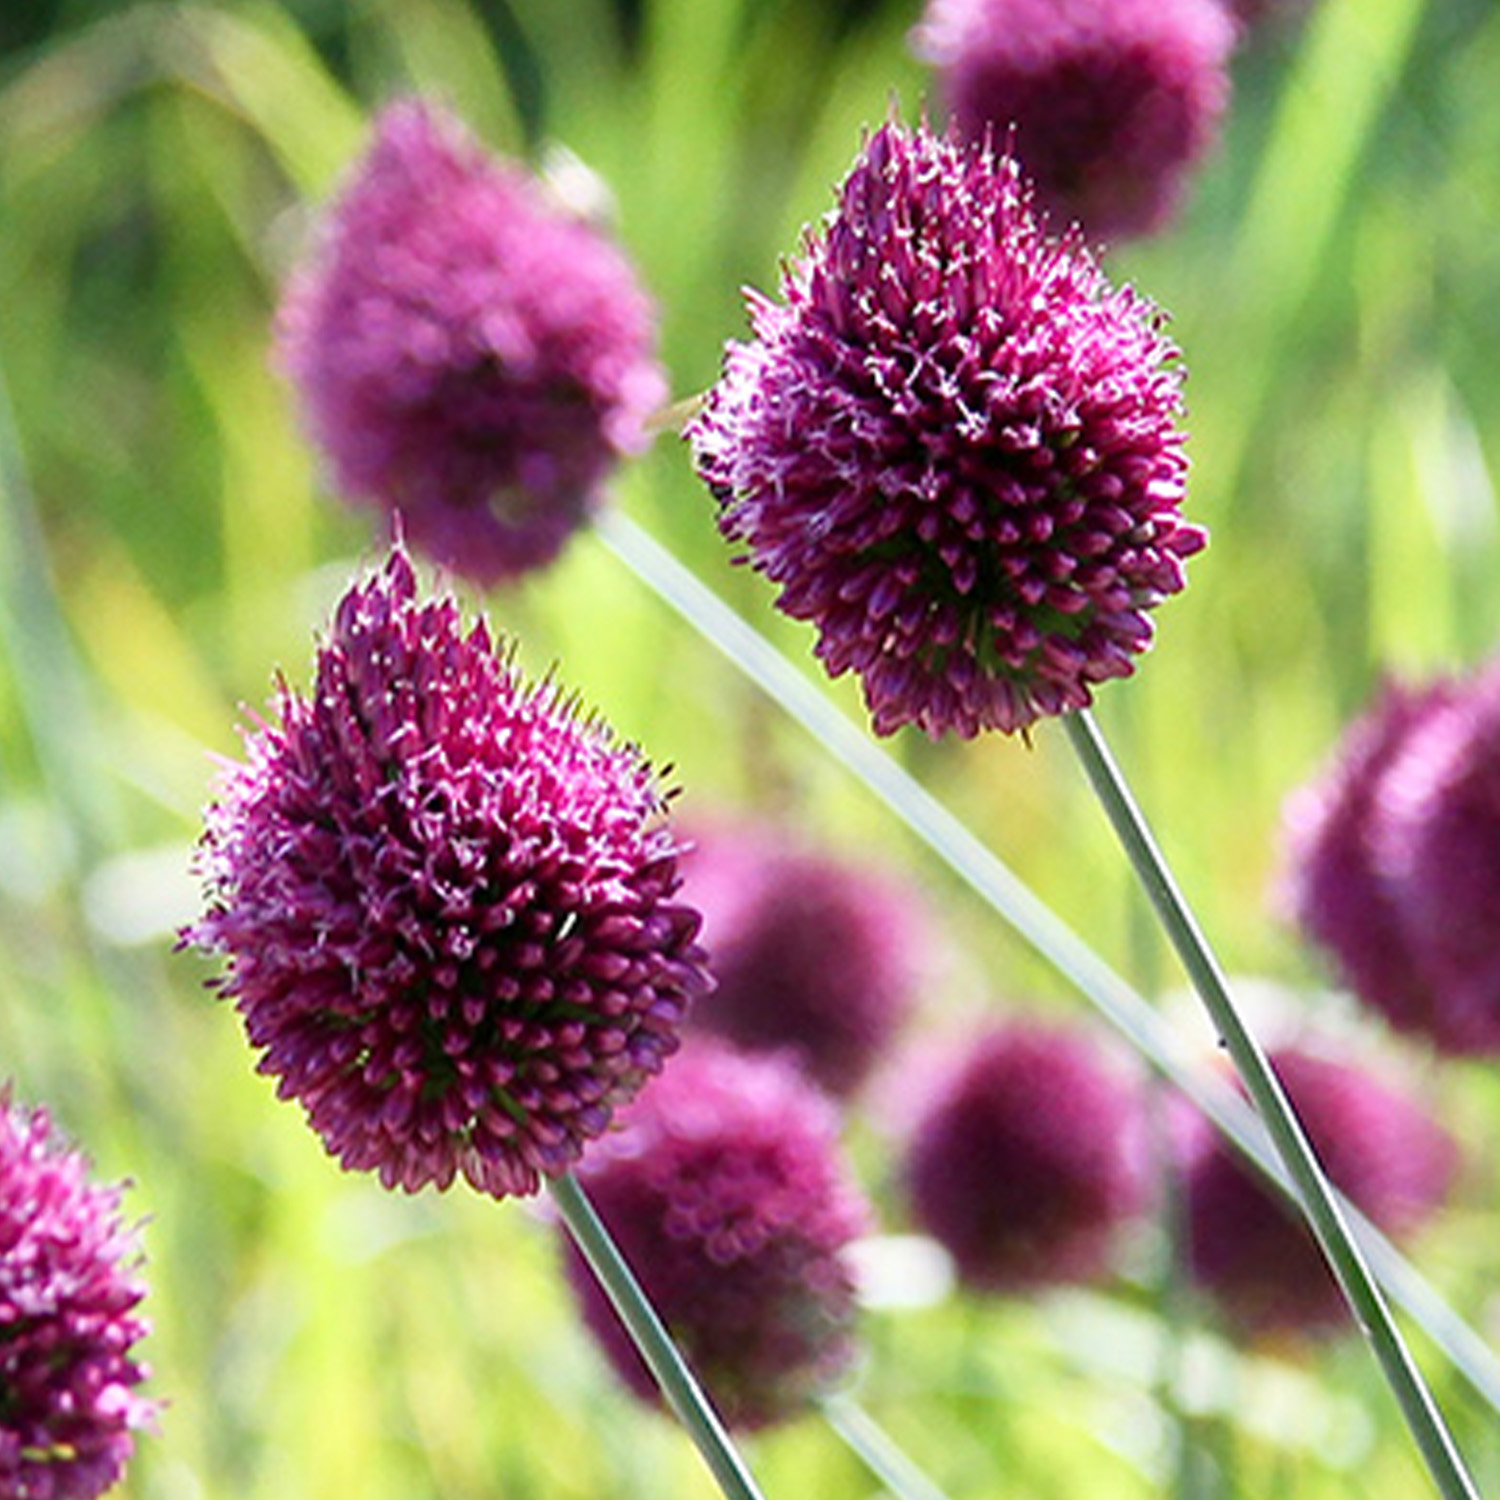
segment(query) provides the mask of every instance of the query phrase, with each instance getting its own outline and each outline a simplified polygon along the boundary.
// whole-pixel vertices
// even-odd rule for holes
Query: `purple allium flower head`
[[[1446,1052],[1491,1053],[1500,1050],[1500,973],[1490,936],[1500,918],[1494,893],[1500,877],[1500,788],[1494,767],[1500,760],[1500,672],[1493,671],[1467,684],[1443,678],[1420,687],[1388,683],[1369,710],[1349,728],[1328,769],[1287,801],[1281,900],[1307,936],[1330,953],[1349,988],[1401,1030],[1422,1035]]]
[[[1405,734],[1383,777],[1380,819],[1375,820],[1370,833],[1375,870],[1393,896],[1411,965],[1420,973],[1429,1002],[1426,1030],[1447,1050],[1500,1054],[1500,771],[1500,663],[1456,685],[1429,690],[1432,709]]]
[[[134,1274],[138,1255],[134,1237],[120,1219],[120,1189],[91,1183],[84,1158],[56,1140],[46,1111],[29,1112],[13,1104],[8,1089],[0,1090],[0,1495],[9,1500],[91,1500],[118,1481],[133,1450],[133,1432],[152,1421],[157,1405],[135,1391],[148,1372],[130,1353],[149,1326],[137,1309],[145,1290]]]
[[[1189,170],[1211,147],[1231,91],[1227,63],[1235,41],[1235,25],[1222,0],[931,0],[913,39],[917,51],[936,67],[958,128],[972,138],[1015,136],[1014,147],[1049,211],[1066,221],[1079,220],[1090,236],[1136,236],[1161,228],[1176,210]]]
[[[843,186],[837,210],[784,275],[784,304],[750,295],[754,342],[728,346],[723,376],[687,428],[700,472],[720,500],[720,527],[778,587],[781,608],[818,626],[817,654],[832,674],[859,673],[877,734],[915,723],[932,735],[1023,729],[1039,717],[1088,704],[1091,684],[1127,674],[1152,637],[1149,610],[1184,585],[1183,559],[1201,548],[1206,536],[1179,516],[1186,480],[1179,369],[1155,311],[1128,289],[1112,290],[1080,244],[1045,236],[1013,159],[891,121],[872,135]]]
[[[1139,1109],[1135,1092],[1080,1031],[1021,1021],[999,1025],[965,1041],[934,1073],[916,1111],[904,1169],[915,1220],[950,1252],[961,1280],[980,1291],[1010,1292],[1093,1279],[1106,1271],[1119,1232],[1142,1204],[1143,1180]]]
[[[785,1058],[740,1054],[710,1039],[697,1039],[620,1115],[620,1128],[594,1147],[580,1167],[579,1177],[690,1363],[732,1426],[750,1430],[791,1418],[843,1376],[856,1355],[854,1282],[843,1252],[867,1224],[867,1208],[837,1149],[837,1115],[828,1100]],[[642,1399],[655,1399],[655,1386],[599,1286],[575,1250],[570,1249],[569,1274],[588,1325],[625,1383]]]
[[[822,1087],[840,1098],[856,1091],[883,1055],[912,1008],[935,943],[919,893],[891,876],[803,846],[772,830],[720,825],[693,831],[693,849],[684,862],[686,896],[704,916],[703,939],[717,987],[692,1010],[691,1023],[753,1051],[788,1049]]]
[[[376,1170],[386,1187],[447,1186],[457,1173],[493,1195],[535,1192],[541,1175],[562,1172],[672,1050],[687,1001],[705,986],[695,912],[675,903],[677,845],[661,821],[665,799],[651,767],[547,684],[529,688],[478,622],[466,635],[453,599],[419,602],[412,567],[398,546],[381,572],[347,591],[319,654],[311,696],[280,688],[277,723],[260,723],[247,738],[247,761],[228,767],[208,816],[201,862],[210,906],[186,938],[230,957],[223,990],[235,999],[263,1072],[277,1078],[280,1097],[298,1099],[331,1153],[347,1168]]]
[[[541,186],[519,169],[488,158],[455,120],[421,101],[390,105],[380,116],[373,145],[334,208],[319,251],[290,285],[279,319],[280,358],[302,395],[309,429],[331,461],[337,483],[354,498],[401,513],[412,545],[484,586],[549,562],[600,502],[600,485],[621,455],[646,446],[648,416],[665,401],[666,384],[654,356],[654,312],[624,254],[594,227],[549,201]]]
[[[1298,1211],[1279,1197],[1199,1116],[1191,1115],[1183,1140],[1189,1266],[1193,1275],[1234,1323],[1248,1332],[1319,1334],[1350,1326],[1343,1296]],[[1330,1059],[1304,1047],[1278,1049],[1270,1058],[1332,1181],[1380,1228],[1398,1237],[1414,1230],[1442,1204],[1459,1162],[1454,1141],[1410,1095],[1362,1067]]]

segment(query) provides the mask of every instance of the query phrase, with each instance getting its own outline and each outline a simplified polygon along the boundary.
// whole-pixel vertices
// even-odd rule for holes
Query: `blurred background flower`
[[[912,44],[936,70],[941,94],[958,128],[971,138],[1010,141],[1058,230],[1077,221],[1094,241],[1149,234],[1167,225],[1189,185],[1193,171],[1212,148],[1230,93],[1228,61],[1236,33],[1224,0],[930,0]]]
[[[647,421],[665,400],[667,384],[654,356],[654,311],[623,251],[558,201],[522,167],[488,158],[456,118],[425,100],[389,104],[375,123],[374,140],[329,213],[320,244],[290,285],[280,312],[280,359],[301,394],[310,432],[331,460],[335,482],[350,496],[401,515],[412,544],[453,570],[488,586],[549,562],[602,500],[602,486],[621,457],[647,445]]]
[[[620,1129],[590,1152],[578,1175],[639,1276],[648,1295],[731,1426],[752,1429],[794,1418],[847,1375],[856,1356],[854,1280],[843,1253],[867,1226],[869,1211],[839,1151],[837,1113],[786,1059],[749,1056],[707,1039],[695,1041],[622,1115]],[[655,1386],[589,1269],[570,1244],[567,1267],[585,1319],[620,1376],[637,1395],[651,1400]]]

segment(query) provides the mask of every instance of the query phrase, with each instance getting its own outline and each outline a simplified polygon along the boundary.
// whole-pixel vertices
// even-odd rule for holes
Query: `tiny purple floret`
[[[1151,610],[1185,585],[1184,560],[1205,545],[1205,533],[1180,517],[1186,482],[1180,370],[1156,310],[1129,289],[1112,289],[1080,243],[1046,236],[1014,158],[891,121],[872,134],[841,191],[838,207],[783,276],[783,303],[750,294],[753,342],[728,346],[723,375],[687,428],[699,471],[720,502],[719,527],[778,588],[780,608],[817,626],[816,653],[833,676],[856,672],[879,735],[913,723],[932,735],[1024,730],[1038,718],[1089,704],[1092,684],[1128,674],[1152,639]]]
[[[150,1372],[131,1353],[150,1326],[137,1310],[145,1291],[136,1274],[139,1256],[134,1234],[121,1222],[119,1188],[91,1183],[85,1159],[56,1139],[47,1112],[22,1110],[0,1089],[0,1495],[9,1500],[92,1500],[118,1482],[132,1453],[135,1431],[152,1423],[158,1406],[135,1390]]]
[[[647,446],[649,418],[666,400],[666,382],[654,354],[655,312],[626,256],[603,233],[559,204],[524,170],[488,157],[455,119],[422,100],[402,100],[378,118],[373,144],[333,207],[316,251],[289,286],[279,319],[279,359],[298,389],[311,435],[329,459],[337,485],[352,499],[400,514],[412,545],[481,586],[505,581],[550,562],[601,502],[601,486],[621,457]]]
[[[673,1050],[686,1004],[707,985],[695,943],[698,914],[675,902],[678,847],[664,824],[665,796],[650,765],[547,683],[528,687],[479,622],[466,633],[452,597],[420,602],[410,561],[398,546],[380,573],[351,587],[339,605],[308,697],[282,685],[274,718],[248,732],[245,762],[225,769],[199,856],[209,909],[184,937],[230,962],[221,990],[234,999],[260,1063],[346,1168],[376,1171],[386,1187],[446,1186],[458,1175],[494,1196],[534,1193],[542,1177],[563,1172]]]

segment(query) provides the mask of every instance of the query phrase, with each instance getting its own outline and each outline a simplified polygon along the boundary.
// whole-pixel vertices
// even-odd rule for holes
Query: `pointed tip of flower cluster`
[[[1442,679],[1421,686],[1387,685],[1369,710],[1350,728],[1328,769],[1289,800],[1286,815],[1285,902],[1308,936],[1331,953],[1351,990],[1399,1029],[1424,1036],[1447,1053],[1500,1053],[1500,960],[1493,940],[1500,918],[1500,665],[1466,680]]]
[[[666,399],[666,383],[654,356],[655,314],[623,252],[593,226],[548,200],[542,186],[520,169],[488,157],[455,119],[421,100],[401,100],[380,114],[372,145],[331,211],[319,249],[288,288],[279,319],[279,358],[300,392],[310,432],[330,460],[336,482],[351,498],[403,515],[413,546],[482,586],[517,577],[552,560],[599,504],[602,484],[621,456],[646,446],[648,418]]]
[[[905,1177],[916,1222],[948,1251],[961,1280],[978,1291],[1010,1293],[1096,1279],[1107,1271],[1121,1231],[1142,1205],[1143,1151],[1137,1095],[1081,1031],[1024,1021],[994,1026],[959,1046],[935,1068],[918,1106],[906,1154]]]
[[[1259,1335],[1322,1335],[1353,1326],[1344,1298],[1300,1214],[1238,1157],[1199,1116],[1191,1116],[1193,1128],[1182,1134],[1189,1267],[1193,1276],[1237,1328]],[[1278,1049],[1270,1059],[1334,1184],[1383,1231],[1399,1237],[1412,1233],[1429,1219],[1446,1198],[1458,1165],[1457,1144],[1414,1097],[1365,1068],[1332,1059],[1304,1046]]]
[[[896,878],[798,843],[783,830],[723,823],[691,829],[691,851],[684,860],[685,895],[704,916],[703,938],[716,988],[694,1007],[689,1023],[754,1052],[788,1050],[822,1088],[841,1098],[856,1092],[884,1056],[912,1008],[935,945],[919,891]]]
[[[46,1111],[29,1112],[12,1103],[8,1088],[0,1091],[0,1495],[25,1500],[92,1500],[118,1481],[134,1449],[133,1433],[153,1422],[157,1405],[135,1391],[149,1373],[130,1353],[149,1326],[137,1309],[145,1290],[134,1274],[138,1253],[134,1237],[120,1220],[120,1189],[91,1183],[85,1159],[56,1140]]]
[[[551,683],[528,686],[478,623],[466,633],[453,598],[419,601],[412,564],[398,547],[378,574],[349,588],[319,653],[310,696],[282,687],[276,718],[248,733],[246,761],[227,770],[209,814],[200,860],[209,909],[185,938],[230,960],[221,991],[233,998],[279,1096],[299,1101],[327,1148],[346,1168],[376,1171],[388,1187],[446,1186],[458,1175],[494,1196],[535,1192],[542,1176],[563,1172],[673,1050],[687,1003],[706,987],[695,912],[675,902],[678,847],[663,822],[664,797],[655,774],[635,749],[579,715]]]
[[[1059,221],[1079,221],[1093,238],[1143,235],[1164,227],[1177,208],[1190,170],[1211,148],[1230,93],[1228,62],[1236,36],[1235,24],[1223,0],[931,0],[913,39],[918,53],[936,67],[956,124],[971,139],[1015,137],[1015,148],[1049,210]]]
[[[754,342],[729,346],[722,377],[687,429],[700,473],[720,502],[720,528],[779,589],[780,608],[817,626],[816,653],[831,674],[857,673],[878,734],[912,723],[932,735],[1024,730],[1038,718],[1087,705],[1093,685],[1127,674],[1152,637],[1151,610],[1185,585],[1184,563],[1207,539],[1179,514],[1186,486],[1180,369],[1157,312],[1129,289],[1112,289],[1080,244],[1047,237],[1014,159],[892,121],[872,133],[841,190],[838,208],[785,273],[782,303],[751,297]]]
[[[869,1212],[838,1151],[836,1111],[789,1061],[740,1054],[718,1042],[697,1038],[621,1116],[619,1127],[591,1151],[578,1172],[598,1211],[641,1278],[645,1291],[732,1427],[749,1430],[792,1419],[839,1381],[855,1358],[856,1289],[843,1252],[865,1227]],[[643,1400],[655,1400],[655,1385],[593,1275],[572,1249],[567,1268],[587,1324],[622,1380]]]

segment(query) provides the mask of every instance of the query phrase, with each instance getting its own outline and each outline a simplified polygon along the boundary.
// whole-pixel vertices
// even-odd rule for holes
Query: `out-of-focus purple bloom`
[[[579,1170],[580,1179],[685,1355],[732,1426],[750,1430],[792,1418],[845,1374],[856,1355],[854,1284],[843,1251],[866,1225],[867,1208],[837,1150],[837,1115],[829,1102],[784,1058],[742,1055],[718,1043],[701,1038],[690,1044],[620,1117],[620,1128],[593,1147]],[[653,1381],[591,1272],[570,1245],[568,1269],[586,1321],[623,1381],[644,1400],[656,1399]]]
[[[1466,682],[1443,679],[1420,687],[1388,684],[1368,711],[1349,729],[1327,770],[1287,801],[1283,901],[1308,936],[1331,953],[1351,990],[1402,1030],[1422,1035],[1447,1052],[1488,1053],[1500,1050],[1500,971],[1492,938],[1500,913],[1495,894],[1500,877],[1500,669]]]
[[[1408,730],[1384,772],[1380,816],[1370,834],[1376,871],[1394,897],[1408,952],[1422,977],[1429,1004],[1426,1030],[1451,1051],[1500,1053],[1500,664],[1445,692],[1432,690],[1432,709]]]
[[[753,1051],[788,1049],[824,1089],[843,1098],[858,1089],[884,1054],[916,1001],[917,988],[930,964],[935,943],[919,893],[893,877],[808,848],[770,829],[720,825],[692,830],[693,848],[683,863],[686,898],[704,914],[703,940],[717,987],[692,1012],[690,1022]]]
[[[1201,1117],[1191,1116],[1182,1137],[1190,1272],[1235,1324],[1248,1332],[1321,1334],[1352,1326],[1342,1293],[1299,1213],[1243,1163]],[[1409,1234],[1433,1213],[1448,1192],[1458,1161],[1455,1143],[1412,1097],[1362,1068],[1329,1059],[1305,1048],[1284,1048],[1272,1054],[1272,1062],[1332,1182],[1377,1225],[1391,1235]]]
[[[784,274],[782,304],[750,296],[754,342],[728,346],[723,376],[687,428],[699,470],[719,500],[721,529],[778,588],[781,609],[818,627],[816,652],[832,675],[859,674],[877,734],[915,723],[931,735],[1024,729],[1037,718],[1088,704],[1091,684],[1127,674],[1152,637],[1149,610],[1184,586],[1183,560],[1204,545],[1204,533],[1180,517],[1186,477],[1179,368],[1156,311],[1128,289],[1114,290],[1077,242],[1050,240],[1039,226],[1016,163],[989,150],[890,122],[872,135],[842,188],[838,209]]]
[[[457,1173],[495,1196],[535,1192],[541,1175],[561,1173],[671,1052],[687,1001],[705,987],[695,913],[672,900],[680,880],[657,777],[638,752],[580,713],[552,682],[528,687],[479,622],[465,634],[453,599],[419,602],[412,567],[399,547],[379,574],[350,588],[317,655],[315,688],[307,698],[282,685],[275,723],[259,723],[247,737],[246,763],[228,766],[209,814],[201,859],[209,911],[185,936],[231,961],[223,983],[281,1096],[298,1100],[331,1153],[347,1168],[375,1170],[388,1187],[447,1186]]]
[[[963,1282],[981,1291],[1012,1292],[1090,1280],[1105,1273],[1120,1231],[1141,1206],[1143,1191],[1143,1144],[1137,1095],[1080,1031],[1026,1021],[995,1026],[953,1048],[951,1057],[937,1066],[918,1109],[906,1156],[905,1175],[915,1221],[947,1249]]]
[[[1044,204],[1057,219],[1080,222],[1090,236],[1116,237],[1144,234],[1163,227],[1177,208],[1190,170],[1212,146],[1231,91],[1227,63],[1235,40],[1235,24],[1222,0],[931,0],[913,39],[917,51],[936,67],[957,126],[971,138],[1004,140],[1014,129],[1014,147]]]
[[[599,504],[601,484],[622,455],[645,447],[648,418],[665,400],[666,385],[654,355],[654,311],[622,251],[590,225],[549,200],[543,187],[523,171],[487,157],[455,120],[428,104],[407,99],[385,109],[372,146],[334,207],[316,254],[289,286],[279,321],[280,358],[300,392],[311,434],[331,461],[336,483],[353,498],[402,514],[411,544],[481,585],[508,579],[549,562]]]
[[[149,1327],[137,1309],[145,1291],[135,1272],[138,1254],[134,1236],[120,1221],[120,1189],[91,1183],[84,1158],[55,1139],[46,1111],[29,1112],[12,1103],[8,1089],[0,1090],[0,1494],[11,1500],[91,1500],[118,1481],[134,1449],[133,1432],[152,1421],[156,1406],[135,1391],[148,1373],[130,1352]]]

